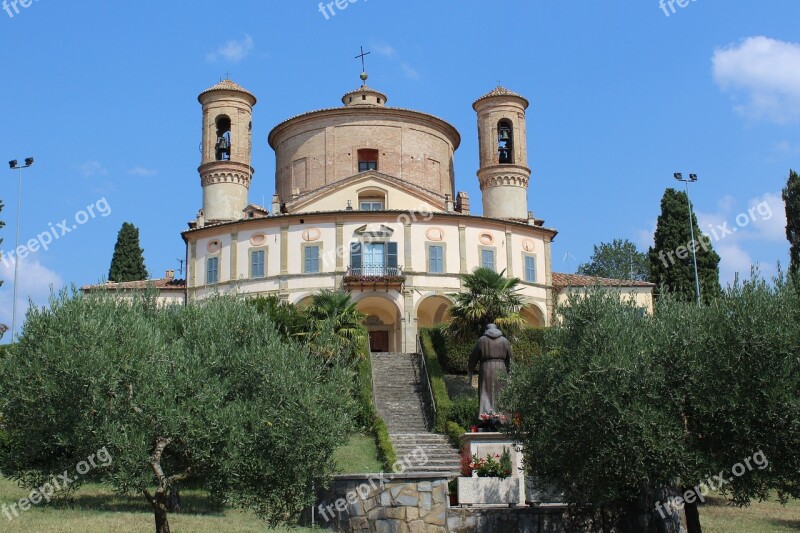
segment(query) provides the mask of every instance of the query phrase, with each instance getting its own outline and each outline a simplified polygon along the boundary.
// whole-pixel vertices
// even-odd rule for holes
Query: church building
[[[468,194],[458,190],[453,161],[462,137],[450,123],[424,112],[389,106],[387,95],[366,85],[367,75],[362,73],[363,85],[342,97],[342,106],[308,112],[285,120],[273,128],[267,139],[276,156],[275,193],[269,208],[252,204],[247,195],[256,170],[251,165],[254,95],[228,79],[199,94],[203,120],[202,157],[199,173],[203,207],[182,236],[186,245],[187,273],[185,284],[170,277],[155,284],[165,300],[173,301],[178,293],[187,301],[201,300],[217,293],[275,296],[302,307],[320,289],[347,289],[365,316],[373,351],[415,352],[418,329],[447,321],[453,294],[461,291],[461,276],[483,266],[521,279],[522,314],[529,326],[546,327],[556,319],[556,307],[571,293],[595,284],[606,285],[650,311],[653,285],[635,281],[598,279],[552,273],[551,243],[558,233],[529,211],[527,192],[530,178],[526,134],[527,98],[499,86],[472,104],[477,117],[480,167],[477,172],[481,193],[482,215],[472,214]],[[122,292],[142,287],[138,284],[112,283],[90,288]]]

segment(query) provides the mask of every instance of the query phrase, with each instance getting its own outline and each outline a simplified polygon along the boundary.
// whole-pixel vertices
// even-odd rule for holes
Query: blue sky
[[[800,168],[800,5],[796,0],[730,1],[697,0],[662,10],[657,0],[606,2],[359,0],[325,17],[314,0],[256,1],[135,2],[37,0],[0,11],[0,47],[4,69],[2,161],[36,156],[35,166],[24,174],[22,243],[54,227],[61,238],[21,261],[20,299],[45,303],[49,285],[94,283],[106,277],[118,229],[127,220],[139,226],[148,269],[158,277],[185,255],[180,233],[202,204],[198,174],[201,113],[195,96],[227,74],[259,97],[254,117],[254,178],[250,201],[268,203],[274,189],[274,158],[266,140],[271,127],[286,118],[309,110],[340,105],[340,95],[357,87],[360,64],[354,57],[362,44],[373,53],[367,58],[371,85],[389,94],[390,105],[421,110],[444,118],[458,128],[464,140],[456,155],[456,183],[479,209],[476,118],[470,104],[499,83],[530,98],[527,127],[532,178],[528,201],[536,216],[561,232],[554,244],[554,270],[569,271],[590,257],[594,243],[627,237],[644,249],[650,244],[664,188],[674,186],[673,171],[696,172],[701,178],[690,191],[704,231],[724,224],[738,230],[717,241],[723,283],[756,262],[769,275],[789,257],[781,195],[790,167]],[[0,197],[5,203],[2,251],[12,250],[16,226],[17,180],[4,164],[0,179]],[[13,268],[0,262],[0,323],[11,323]],[[82,211],[86,222],[61,237],[57,225],[66,217],[72,226]]]

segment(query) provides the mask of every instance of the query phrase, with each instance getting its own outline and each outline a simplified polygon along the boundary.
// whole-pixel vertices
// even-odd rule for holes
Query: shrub
[[[361,356],[357,366],[357,403],[359,411],[356,415],[356,422],[363,428],[370,430],[374,436],[380,459],[386,471],[391,471],[392,467],[396,461],[396,453],[393,447],[386,424],[377,413],[373,400],[372,375],[371,360],[368,355],[366,343],[361,343],[359,350]]]
[[[479,399],[477,394],[467,396],[461,396],[453,400],[449,418],[458,425],[465,428],[469,428],[477,423],[479,407]]]
[[[374,420],[373,428],[380,457],[386,471],[392,471],[392,467],[397,461],[396,453],[393,447],[386,424],[380,417],[376,416]]]
[[[455,447],[460,448],[462,445],[461,438],[467,431],[463,427],[452,421],[448,421],[446,426],[447,434],[451,442]]]
[[[435,424],[435,430],[440,433],[444,433],[447,428],[447,424],[451,407],[451,403],[444,379],[444,374],[436,354],[430,334],[430,330],[423,330],[421,334],[423,355],[425,357],[429,375],[431,387],[437,410]]]

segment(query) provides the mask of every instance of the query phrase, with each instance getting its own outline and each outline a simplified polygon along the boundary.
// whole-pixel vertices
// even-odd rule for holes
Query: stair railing
[[[429,423],[430,427],[434,427],[436,423],[437,408],[434,396],[432,391],[432,387],[430,377],[427,366],[426,358],[422,348],[421,335],[417,335],[416,340],[416,344],[417,352],[421,360],[421,365],[424,372],[425,379],[427,386],[431,409],[431,413],[429,413]]]
[[[367,335],[367,347],[368,349],[367,354],[370,364],[370,374],[372,393],[372,400],[375,407],[377,414],[377,405],[375,385],[374,376],[373,362],[372,358],[371,341],[369,335]]]

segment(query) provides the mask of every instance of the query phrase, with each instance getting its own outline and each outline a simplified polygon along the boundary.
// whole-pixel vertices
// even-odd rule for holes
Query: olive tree
[[[119,492],[141,494],[153,507],[157,533],[169,532],[166,497],[173,484],[190,480],[224,502],[250,510],[273,523],[294,521],[304,507],[314,503],[313,487],[324,485],[332,473],[332,453],[351,429],[351,370],[329,358],[323,359],[299,343],[283,340],[268,317],[244,302],[222,297],[184,307],[159,308],[151,299],[139,297],[124,301],[101,296],[62,295],[52,298],[48,309],[30,309],[19,343],[0,364],[0,406],[7,436],[0,449],[0,464],[5,474],[35,488],[104,446],[113,460],[65,488],[74,489],[90,477],[113,486]]]
[[[554,485],[586,516],[606,518],[606,526],[616,525],[619,531],[678,531],[681,506],[665,505],[686,494],[685,519],[689,532],[701,531],[697,505],[709,488],[720,491],[738,505],[766,497],[774,489],[782,499],[800,496],[800,458],[796,452],[800,443],[800,296],[791,281],[780,278],[769,284],[758,278],[732,287],[708,305],[699,306],[669,297],[660,298],[654,317],[639,315],[633,305],[620,302],[618,296],[595,291],[583,299],[574,298],[561,311],[564,320],[547,337],[547,352],[530,365],[517,368],[504,395],[505,408],[520,414],[515,436],[524,443],[528,456],[537,458],[526,467],[542,483]],[[750,460],[745,472],[735,472],[735,466]]]

